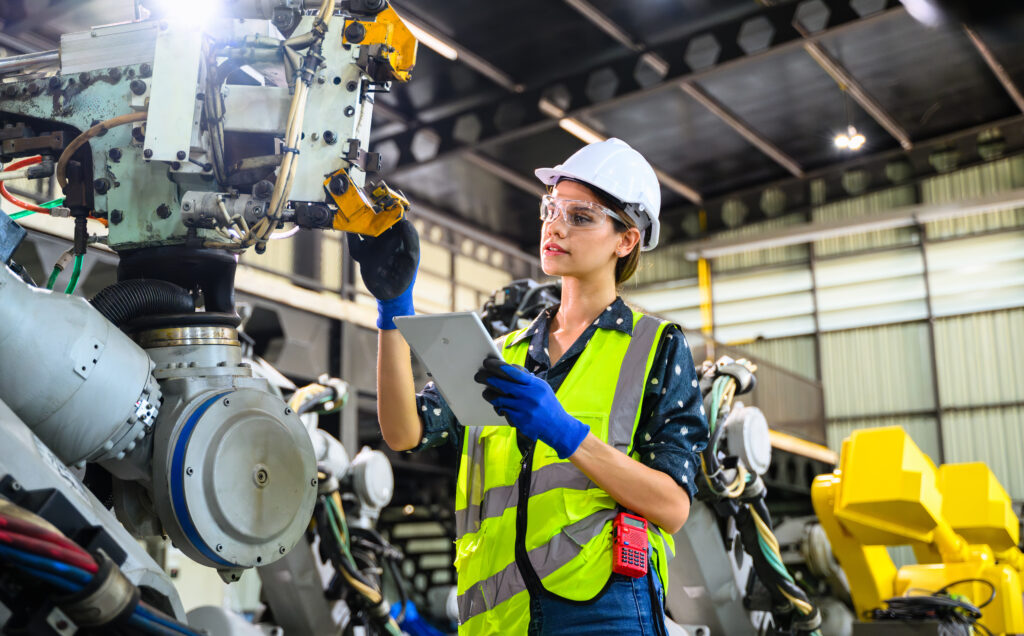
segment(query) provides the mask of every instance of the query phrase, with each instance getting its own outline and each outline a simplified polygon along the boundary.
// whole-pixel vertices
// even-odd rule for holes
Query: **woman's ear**
[[[629,255],[639,242],[641,238],[641,234],[638,228],[634,227],[619,235],[619,242],[616,249],[616,253],[619,258]]]

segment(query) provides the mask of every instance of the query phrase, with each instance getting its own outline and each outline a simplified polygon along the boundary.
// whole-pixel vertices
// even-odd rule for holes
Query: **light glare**
[[[847,135],[843,134],[837,134],[834,139],[834,143],[837,148],[844,149],[848,148],[850,144],[850,139]]]
[[[403,19],[402,21],[416,39],[419,42],[446,58],[453,61],[458,58],[458,52],[455,48],[443,41],[438,37],[419,26],[414,24],[407,19]]]
[[[603,141],[607,138],[575,119],[566,117],[559,120],[559,127],[587,143],[594,143]]]

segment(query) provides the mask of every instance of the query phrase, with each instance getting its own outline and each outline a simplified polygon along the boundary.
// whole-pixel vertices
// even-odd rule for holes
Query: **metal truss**
[[[544,85],[512,94],[424,123],[418,123],[399,133],[375,140],[375,149],[383,154],[392,171],[434,160],[456,151],[476,149],[483,145],[509,141],[555,127],[559,122],[539,108],[542,101],[555,104],[567,117],[583,117],[595,108],[616,105],[697,80],[728,66],[798,48],[849,27],[855,27],[901,10],[899,0],[886,0],[882,10],[862,18],[853,7],[855,0],[806,0],[763,8],[752,16],[719,24],[699,33],[654,47],[644,53],[636,51],[602,67],[581,72]],[[823,28],[805,36],[800,27],[801,7],[812,4],[825,6],[828,15]],[[766,22],[769,28],[766,45],[747,52],[742,42],[744,29],[762,28]],[[657,65],[664,74],[651,80],[649,72],[652,54],[665,65]]]

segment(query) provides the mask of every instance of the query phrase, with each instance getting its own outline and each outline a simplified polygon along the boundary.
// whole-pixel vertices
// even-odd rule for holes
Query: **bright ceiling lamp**
[[[208,0],[150,0],[144,4],[147,10],[151,10],[152,16],[189,27],[198,28],[205,28],[215,17],[219,17],[222,12],[222,7],[220,2]]]
[[[431,33],[420,25],[416,24],[405,17],[400,16],[403,22],[416,39],[417,41],[433,50],[440,55],[450,60],[455,61],[458,57],[458,51],[451,45],[446,42],[441,38]]]
[[[606,137],[576,119],[568,117],[564,117],[559,120],[559,127],[587,143],[594,143],[606,140]]]
[[[863,147],[866,142],[866,137],[855,129],[854,125],[849,125],[846,133],[837,134],[834,138],[834,145],[838,148],[844,150],[858,151]]]

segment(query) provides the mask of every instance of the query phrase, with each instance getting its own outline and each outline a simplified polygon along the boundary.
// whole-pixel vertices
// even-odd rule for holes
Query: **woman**
[[[673,546],[671,537],[687,519],[697,469],[708,434],[690,351],[678,327],[634,312],[617,296],[617,289],[636,269],[640,251],[653,249],[658,241],[660,191],[654,171],[640,154],[617,138],[585,146],[561,165],[535,173],[551,190],[541,201],[541,261],[544,273],[562,278],[562,303],[541,314],[529,328],[507,335],[499,344],[504,360],[487,360],[477,375],[485,396],[511,427],[462,427],[432,383],[415,396],[408,346],[394,328],[392,318],[413,313],[411,298],[419,245],[407,221],[374,240],[349,239],[366,285],[379,298],[378,409],[385,442],[394,450],[414,450],[454,442],[462,451],[456,500],[458,586],[461,634],[664,633],[663,593]],[[647,556],[634,561],[648,570],[639,576],[613,573],[614,521],[622,510],[647,520]]]

